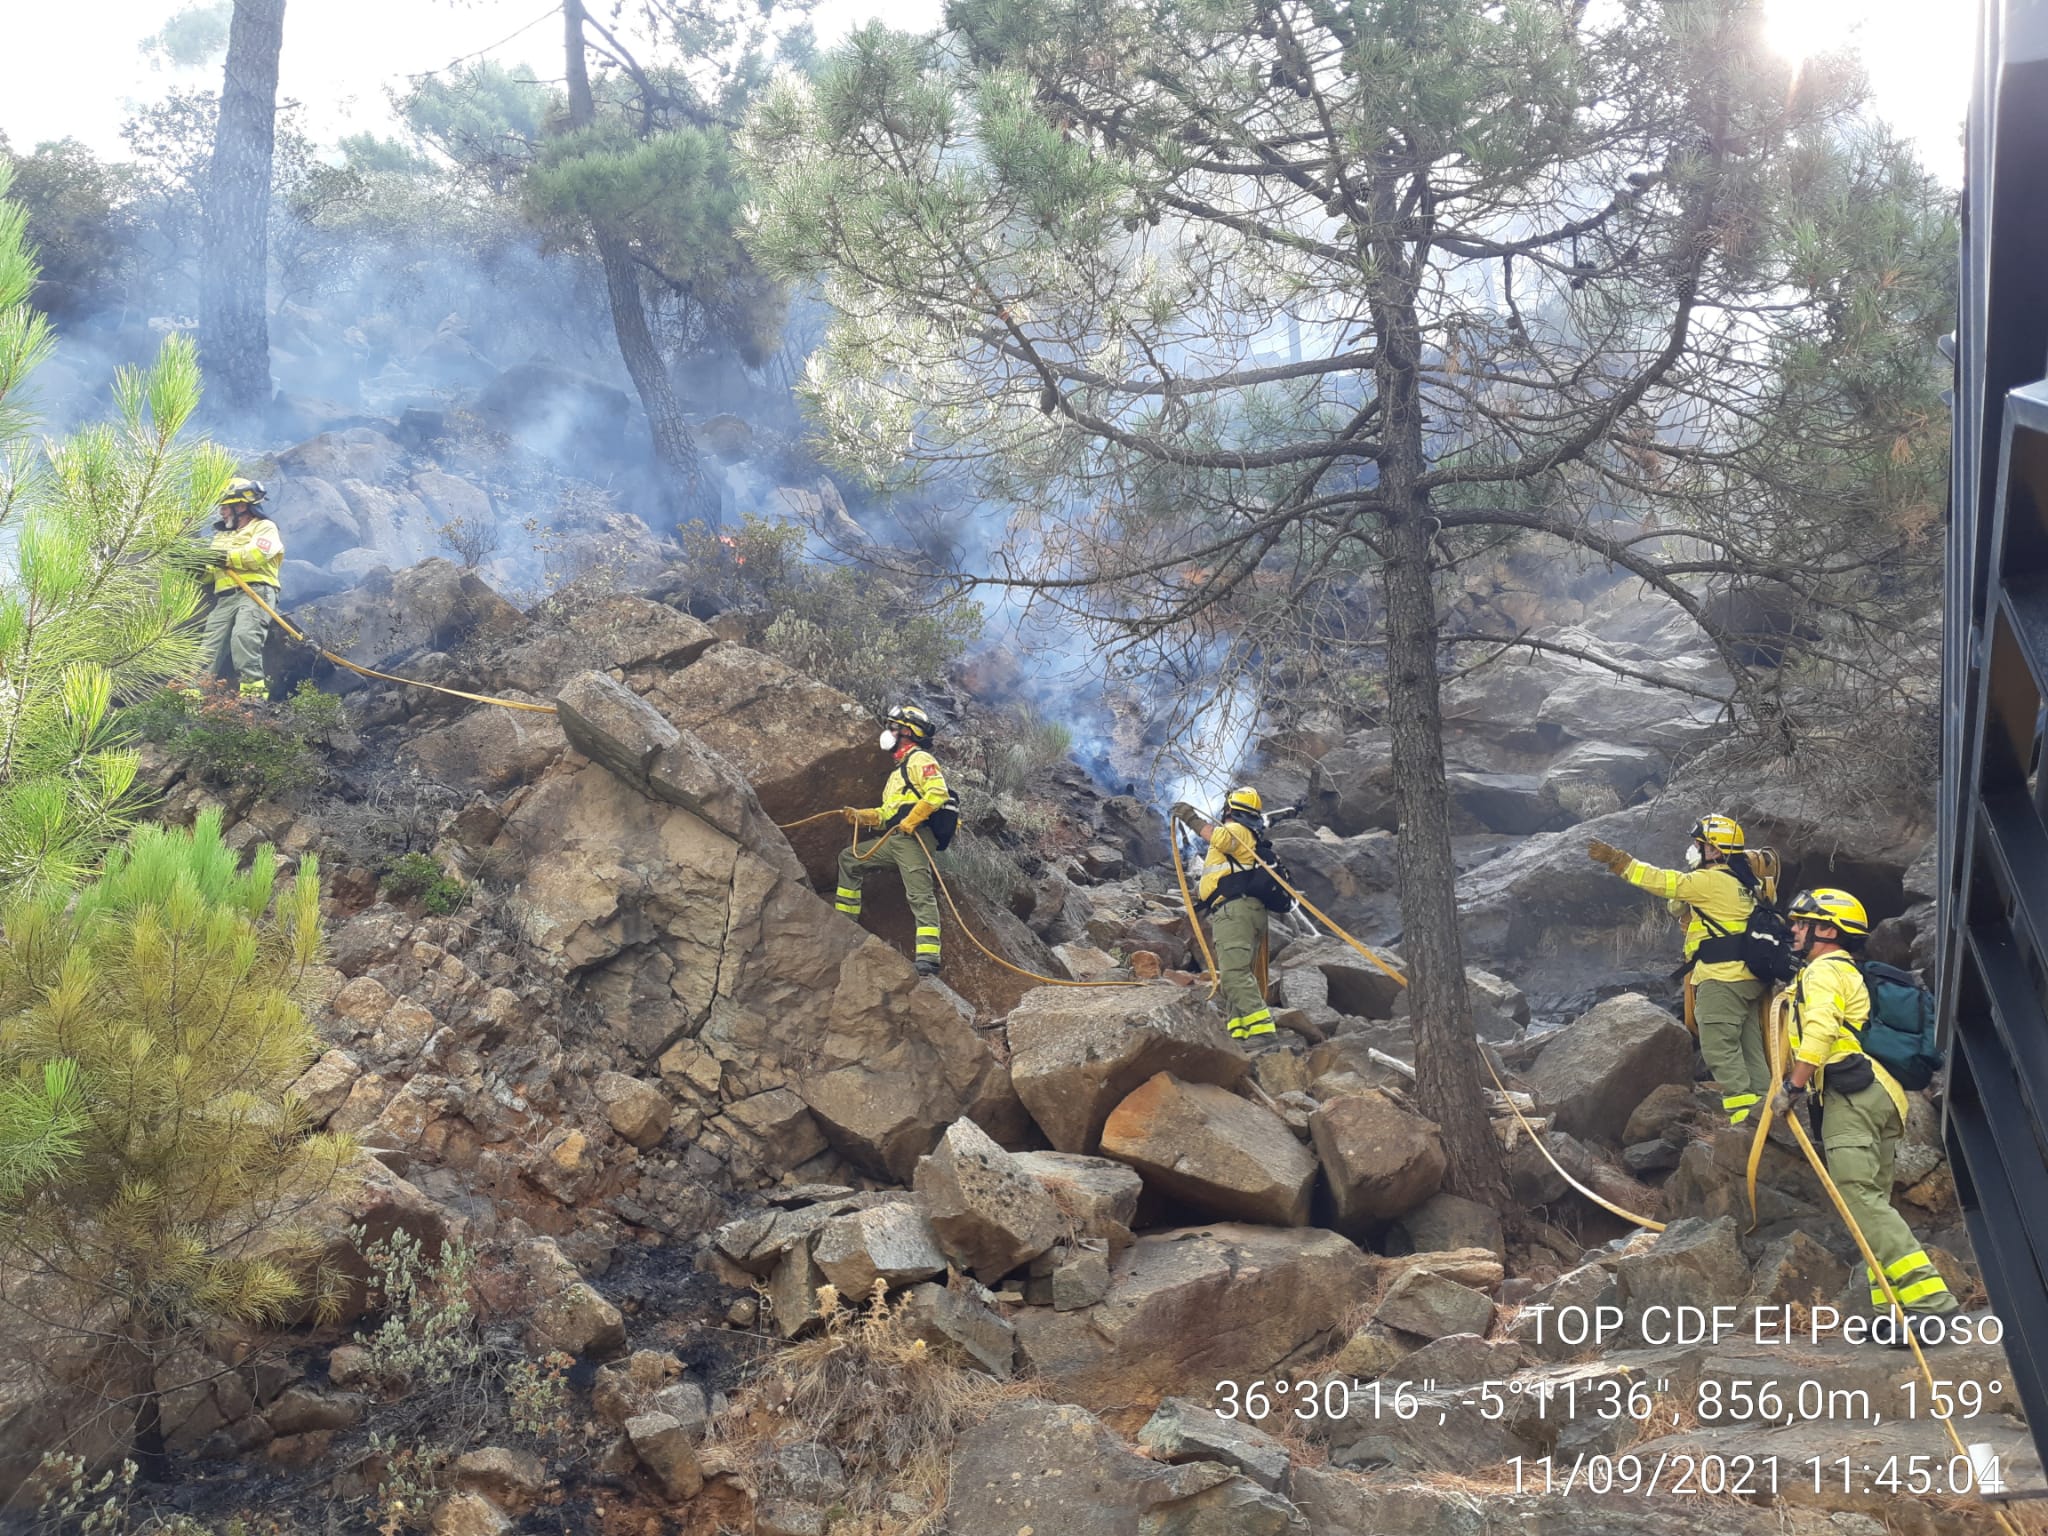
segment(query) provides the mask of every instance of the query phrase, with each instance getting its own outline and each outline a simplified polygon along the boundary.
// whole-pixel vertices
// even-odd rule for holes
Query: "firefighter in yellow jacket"
[[[891,833],[861,852],[852,847],[840,853],[836,910],[857,920],[861,916],[863,876],[879,867],[894,867],[901,878],[916,928],[914,964],[918,974],[936,976],[941,964],[941,927],[931,856],[933,844],[924,824],[936,813],[947,808],[950,796],[941,768],[929,749],[935,732],[929,715],[916,705],[902,705],[890,711],[878,743],[894,764],[884,784],[879,808],[842,807],[842,814],[858,828],[885,830]]]
[[[1758,883],[1748,866],[1742,827],[1729,817],[1712,813],[1694,823],[1684,871],[1653,867],[1599,840],[1589,843],[1589,856],[1629,882],[1666,899],[1672,912],[1690,914],[1684,943],[1701,1051],[1721,1090],[1723,1107],[1732,1125],[1744,1124],[1773,1085],[1761,1032],[1760,1005],[1766,986],[1739,959],[1740,937],[1757,902]]]
[[[1197,912],[1211,913],[1218,979],[1228,1009],[1227,1029],[1234,1040],[1253,1041],[1273,1038],[1277,1031],[1258,978],[1259,957],[1269,938],[1269,908],[1247,888],[1257,870],[1257,828],[1263,826],[1263,802],[1258,789],[1242,785],[1227,793],[1223,818],[1212,826],[1178,805],[1175,812],[1191,822],[1208,845],[1196,892]]]
[[[1853,956],[1868,934],[1868,915],[1860,902],[1845,890],[1823,888],[1800,892],[1786,908],[1796,954],[1805,962],[1793,983],[1790,1023],[1791,1067],[1771,1106],[1788,1114],[1810,1090],[1820,1106],[1820,1130],[1828,1172],[1906,1311],[1904,1328],[1887,1314],[1873,1333],[1880,1341],[1904,1348],[1908,1329],[1923,1343],[1936,1341],[1921,1332],[1924,1318],[1957,1312],[1960,1305],[1891,1201],[1896,1151],[1908,1112],[1905,1090],[1865,1049],[1860,1038],[1872,1010],[1868,989]],[[1886,1312],[1891,1304],[1876,1274],[1869,1275],[1872,1306]]]
[[[285,548],[276,524],[257,510],[268,494],[261,482],[235,478],[220,501],[220,521],[203,562],[213,570],[214,607],[208,617],[203,638],[204,677],[238,677],[240,696],[246,701],[263,702],[269,695],[263,672],[263,653],[271,621],[268,613],[237,584],[230,571],[259,591],[276,607]],[[197,687],[184,690],[197,697]]]

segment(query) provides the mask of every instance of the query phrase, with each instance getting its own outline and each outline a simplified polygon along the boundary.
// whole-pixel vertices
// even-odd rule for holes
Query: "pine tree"
[[[9,1334],[59,1350],[86,1337],[121,1341],[98,1355],[109,1401],[135,1407],[139,1448],[150,1451],[156,1365],[202,1332],[225,1325],[273,1325],[305,1309],[332,1309],[344,1280],[323,1263],[319,1239],[299,1222],[307,1206],[344,1179],[355,1150],[347,1137],[314,1133],[290,1088],[318,1053],[318,1039],[293,997],[320,948],[318,866],[309,856],[293,881],[280,886],[273,850],[261,846],[245,872],[222,838],[218,811],[205,812],[191,832],[146,826],[110,855],[100,877],[73,894],[60,890],[16,897],[0,916],[0,1082],[62,1107],[61,1155],[15,1159],[12,1193],[0,1202],[0,1292],[37,1326]]]
[[[0,567],[0,894],[47,884],[66,887],[85,875],[129,823],[137,757],[126,748],[111,706],[138,698],[195,666],[199,593],[186,564],[188,534],[201,524],[233,466],[219,449],[177,443],[201,396],[197,355],[187,340],[171,338],[148,373],[123,369],[115,384],[115,419],[48,446],[34,441],[36,418],[23,402],[32,373],[54,344],[49,322],[28,305],[39,274],[19,206],[5,200],[9,168],[0,162],[0,538],[12,546]]]
[[[201,332],[209,370],[214,374],[224,408],[236,412],[258,412],[270,405],[271,385],[267,321],[268,225],[276,137],[277,87],[286,0],[237,0],[233,8],[218,122],[205,205],[205,248],[201,278]]]
[[[1714,700],[1783,755],[1798,741],[1787,699],[1713,623],[1702,589],[1764,582],[1834,646],[1807,697],[1841,698],[1933,603],[1922,538],[1943,441],[1932,340],[1949,322],[1954,221],[1903,148],[1859,114],[1859,81],[1839,59],[1795,71],[1765,48],[1756,0],[1596,6],[1424,0],[951,0],[938,37],[859,31],[808,81],[784,81],[756,112],[742,159],[758,199],[755,256],[785,281],[821,280],[835,317],[806,382],[830,462],[885,486],[966,485],[1008,520],[975,577],[1083,624],[1112,656],[1251,694],[1275,655],[1332,657],[1350,681],[1381,685],[1394,765],[1400,899],[1422,1110],[1443,1127],[1453,1190],[1504,1199],[1499,1151],[1484,1114],[1457,918],[1441,685],[1474,645],[1582,650],[1545,637],[1459,634],[1448,621],[1454,565],[1517,540],[1642,580],[1700,623],[1699,651],[1729,679]]]

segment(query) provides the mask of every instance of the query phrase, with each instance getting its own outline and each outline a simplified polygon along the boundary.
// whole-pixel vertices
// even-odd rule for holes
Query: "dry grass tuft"
[[[1651,1397],[1651,1411],[1647,1417],[1636,1421],[1624,1440],[1623,1449],[1668,1436],[1697,1429],[1701,1426],[1690,1399],[1670,1392],[1658,1392]]]
[[[910,1334],[904,1318],[904,1300],[891,1307],[884,1282],[877,1281],[864,1307],[848,1307],[829,1284],[817,1292],[825,1331],[776,1353],[738,1394],[718,1425],[718,1440],[749,1463],[764,1465],[778,1446],[803,1441],[825,1442],[841,1456],[850,1486],[831,1525],[835,1536],[935,1536],[941,1529],[949,1458],[959,1434],[1001,1402],[1031,1396],[1025,1385],[996,1380],[938,1356]],[[890,1509],[891,1495],[905,1495],[922,1513],[909,1515]]]

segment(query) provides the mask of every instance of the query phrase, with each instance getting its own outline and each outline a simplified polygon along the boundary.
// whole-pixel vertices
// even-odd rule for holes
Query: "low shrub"
[[[230,693],[195,700],[176,690],[166,690],[123,713],[125,721],[141,738],[185,756],[192,772],[207,782],[224,787],[251,788],[264,797],[273,797],[318,782],[323,764],[315,743],[325,744],[344,724],[344,701],[304,681],[279,716],[252,710]]]
[[[424,911],[433,915],[446,916],[460,909],[469,899],[469,889],[463,882],[451,875],[430,855],[418,851],[399,856],[388,868],[381,884],[387,898],[397,902],[417,900]]]

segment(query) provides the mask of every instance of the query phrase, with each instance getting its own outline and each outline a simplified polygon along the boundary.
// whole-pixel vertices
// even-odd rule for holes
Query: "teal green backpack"
[[[1857,964],[1871,999],[1871,1011],[1859,1038],[1864,1050],[1907,1090],[1927,1088],[1944,1062],[1937,1041],[1937,1012],[1934,996],[1909,973],[1881,962],[1870,961]]]

